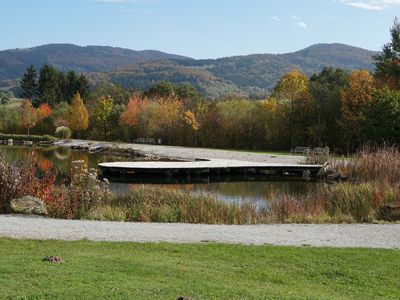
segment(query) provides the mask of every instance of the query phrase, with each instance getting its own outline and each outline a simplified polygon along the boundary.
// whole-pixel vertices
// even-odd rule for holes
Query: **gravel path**
[[[391,248],[400,249],[400,224],[377,225],[373,224],[356,224],[296,225],[289,224],[259,225],[219,225],[185,224],[137,223],[131,223],[71,220],[63,220],[13,215],[0,215],[0,237],[5,237],[23,239],[49,239],[74,240],[87,239],[97,241],[161,242],[184,243],[216,242],[223,243],[255,244],[259,245],[263,244],[295,246],[336,247]]]
[[[56,144],[69,147],[73,145],[84,144],[102,144],[112,146],[117,146],[123,149],[129,148],[137,150],[160,157],[164,157],[194,160],[195,158],[212,159],[238,160],[256,162],[279,163],[293,164],[301,162],[304,162],[304,157],[296,155],[278,155],[272,154],[251,152],[227,150],[182,147],[176,146],[150,145],[122,143],[108,143],[91,141],[77,140],[72,140],[68,142],[61,141]]]

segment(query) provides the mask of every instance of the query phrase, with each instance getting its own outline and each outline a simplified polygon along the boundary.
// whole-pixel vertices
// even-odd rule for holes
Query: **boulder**
[[[10,203],[10,208],[12,213],[25,214],[43,215],[47,215],[47,212],[45,204],[41,199],[35,197],[29,196],[25,196],[20,198],[12,199]]]
[[[391,203],[384,206],[379,210],[378,217],[381,220],[392,221],[400,221],[400,203]]]

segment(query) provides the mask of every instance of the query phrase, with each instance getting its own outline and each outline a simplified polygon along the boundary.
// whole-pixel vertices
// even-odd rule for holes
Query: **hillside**
[[[261,98],[269,93],[279,78],[290,69],[297,68],[309,76],[327,66],[349,70],[360,69],[366,69],[373,70],[373,64],[372,57],[376,52],[341,44],[318,44],[296,52],[284,54],[256,54],[244,56],[235,56],[216,59],[196,60],[191,58],[155,51],[137,51],[119,48],[96,46],[81,47],[68,44],[52,44],[32,48],[0,51],[0,80],[8,80],[20,77],[28,65],[33,64],[38,68],[44,63],[50,63],[60,70],[66,71],[71,70],[87,73],[92,85],[105,81],[115,83],[125,87],[133,87],[145,90],[161,80],[170,81],[177,84],[188,83],[194,86],[201,92],[215,98],[230,93],[238,93],[252,97]]]
[[[16,49],[0,51],[0,80],[6,80],[18,78],[23,74],[27,67],[32,64],[39,69],[43,64],[47,63],[51,64],[58,69],[67,71],[72,70],[79,72],[93,72],[111,70],[123,65],[133,64],[159,60],[173,59],[177,60],[182,59],[191,59],[185,57],[152,50],[136,51],[127,49],[103,46],[90,46],[82,47],[70,44],[50,44],[36,47],[23,49]]]
[[[125,86],[134,86],[145,90],[159,80],[167,80],[178,84],[189,83],[196,87],[200,91],[211,97],[218,97],[228,93],[239,93],[257,98],[263,97],[271,91],[279,78],[286,72],[294,68],[298,69],[309,76],[320,71],[325,67],[330,66],[347,70],[364,69],[373,70],[372,56],[377,53],[368,50],[340,44],[318,44],[294,53],[282,54],[259,54],[202,60],[174,60],[167,62],[153,62],[127,66],[110,71],[90,75],[93,83],[104,81],[110,81]]]

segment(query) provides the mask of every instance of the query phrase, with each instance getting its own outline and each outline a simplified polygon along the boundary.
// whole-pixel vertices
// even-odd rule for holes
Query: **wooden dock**
[[[135,162],[112,162],[100,163],[99,167],[104,175],[110,174],[124,176],[134,175],[138,176],[143,175],[152,175],[178,176],[185,175],[194,176],[208,174],[213,175],[236,174],[241,174],[246,175],[251,174],[260,175],[287,176],[316,177],[323,165],[293,164],[269,163],[241,161],[237,160],[209,159],[211,160],[204,160],[184,162],[141,161]]]

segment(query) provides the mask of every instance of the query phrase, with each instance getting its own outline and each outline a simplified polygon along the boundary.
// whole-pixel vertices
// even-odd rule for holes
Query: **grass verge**
[[[10,134],[0,133],[0,140],[7,140],[11,139],[14,141],[30,141],[37,142],[41,141],[42,142],[44,141],[49,142],[53,142],[57,141],[57,138],[49,135],[34,135],[14,134]]]
[[[41,241],[0,239],[0,294],[3,299],[175,299],[180,296],[186,296],[198,299],[400,299],[400,250],[343,249],[229,245],[217,244],[146,244],[79,241],[75,242],[57,241]],[[60,255],[64,260],[64,264],[58,265],[40,261],[45,255]]]

